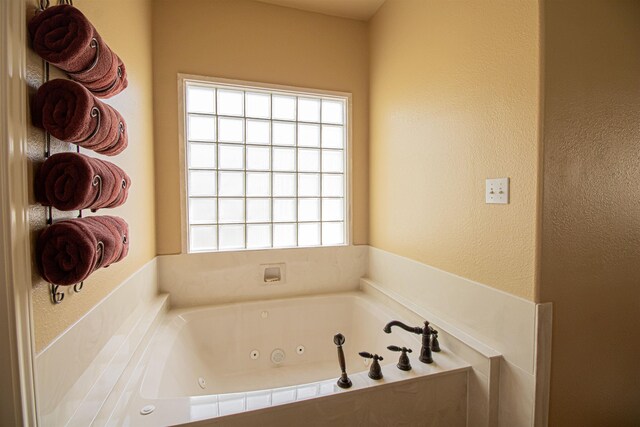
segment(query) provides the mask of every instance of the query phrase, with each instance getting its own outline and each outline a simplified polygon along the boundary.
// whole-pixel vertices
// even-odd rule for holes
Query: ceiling
[[[257,0],[262,2],[287,7],[330,15],[358,20],[367,21],[373,16],[385,0]]]

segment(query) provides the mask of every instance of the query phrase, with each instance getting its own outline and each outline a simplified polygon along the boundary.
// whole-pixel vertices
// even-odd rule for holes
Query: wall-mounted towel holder
[[[60,304],[64,299],[65,293],[60,291],[60,285],[49,283],[51,302],[54,304]],[[45,159],[51,157],[51,134],[45,130],[45,148],[44,153]],[[100,125],[100,112],[98,108],[93,107],[90,113],[92,117],[97,117],[97,124],[95,129],[89,138],[93,137],[98,132]],[[98,187],[98,191],[95,201],[101,196],[102,188],[102,177],[99,175],[95,175],[92,181],[92,186]],[[49,226],[53,224],[53,206],[46,206],[46,225]],[[44,67],[44,82],[49,81],[50,73],[50,66],[47,61],[43,61]],[[100,251],[98,261],[96,265],[100,264],[104,253],[104,246],[103,242],[98,242],[98,246],[97,250]],[[84,281],[73,285],[74,292],[78,293],[83,289]],[[81,218],[83,214],[82,210],[78,210],[78,217]],[[76,152],[80,153],[80,147],[76,145]],[[46,1],[47,7],[50,2]],[[41,8],[43,3],[41,0]]]
[[[94,105],[90,111],[90,116],[93,118],[97,118],[97,121],[96,126],[92,133],[82,140],[77,143],[77,144],[81,144],[90,140],[96,136],[99,131],[101,123],[101,119],[100,110],[96,107]],[[78,149],[79,151],[79,146]]]
[[[50,0],[40,0],[39,3],[39,10],[43,10],[49,7],[50,5]],[[58,5],[60,5],[64,4],[73,6],[73,0],[58,0]]]
[[[81,48],[88,54],[93,53],[91,62],[83,62],[84,69],[76,70],[77,64],[71,65],[66,55],[58,56],[47,47],[43,47],[50,41],[51,37],[58,38],[57,34],[48,34],[49,29],[37,30],[38,26],[50,19],[56,20],[56,14],[70,14],[71,22],[77,21],[78,27],[92,26],[85,16],[74,8],[72,0],[58,0],[56,5],[64,8],[53,10],[50,14],[46,12],[57,7],[50,7],[50,0],[39,0],[39,4],[35,11],[36,16],[34,27],[28,30],[38,34],[38,43],[33,45],[38,53],[46,60],[50,61],[66,72],[69,78],[84,85],[91,93],[100,98],[108,98],[124,90],[127,86],[126,70],[124,64],[103,41],[94,28],[87,28],[94,33],[89,35],[84,31],[79,32],[86,46]],[[89,55],[81,57],[83,61],[88,61]],[[66,49],[68,45],[64,42],[60,46]],[[36,17],[40,13],[44,13],[42,19]],[[118,63],[112,63],[112,58],[116,59]],[[116,68],[111,68],[114,64]]]
[[[81,77],[91,71],[95,68],[99,61],[99,57],[100,53],[99,44],[96,38],[94,36],[90,42],[89,47],[96,50],[92,64],[87,68],[81,71],[72,73],[66,73],[72,77]]]
[[[92,37],[89,44],[89,48],[95,50],[95,55],[90,65],[82,71],[76,72],[68,72],[67,75],[73,79],[85,77],[87,73],[93,71],[100,61],[100,43],[96,37]],[[96,127],[89,136],[76,143],[76,152],[80,153],[80,146],[78,145],[90,140],[96,136],[100,130],[102,120],[100,111],[97,107],[93,107],[90,111],[91,117],[97,119]],[[59,290],[61,285],[49,283],[51,300],[53,304],[60,304],[64,299],[65,295],[64,291]],[[104,94],[112,90],[123,76],[123,70],[121,66],[117,66],[117,75],[114,81],[104,88],[93,92],[99,94]],[[104,242],[98,241],[96,250],[97,254],[96,261],[93,270],[103,263],[105,253],[105,247]],[[91,185],[98,188],[94,203],[100,198],[103,190],[103,177],[97,174],[92,179]],[[45,159],[51,157],[51,134],[45,130],[45,146],[44,153]],[[47,206],[45,215],[46,219],[46,227],[50,226],[54,223],[53,206]],[[50,78],[50,66],[49,62],[43,59],[44,74],[43,77],[44,82],[48,82]],[[43,11],[50,6],[50,0],[39,0],[39,12]],[[118,135],[116,141],[117,143],[125,132],[124,123],[121,121],[118,126]],[[77,293],[81,291],[84,285],[84,281],[81,281],[73,285],[73,290]],[[68,5],[73,6],[73,0],[58,0],[57,5]],[[79,209],[77,217],[82,219],[83,213],[82,209]],[[126,189],[126,181],[123,178],[121,186]],[[127,237],[123,236],[123,243],[126,243]],[[91,209],[93,213],[98,209]]]
[[[99,61],[100,57],[100,50],[98,41],[94,36],[90,42],[89,46],[91,49],[95,49],[95,53],[94,58],[90,66],[85,69],[78,72],[67,72],[68,76],[75,80],[81,78],[85,75],[89,73],[95,68]],[[113,82],[109,84],[109,86],[99,90],[93,90],[92,92],[97,95],[105,94],[113,89],[113,88],[118,82],[122,77],[122,69],[119,65],[117,68],[117,73],[116,77]],[[66,2],[60,1],[59,4],[68,4],[73,5],[72,1]]]
[[[119,65],[117,68],[116,74],[117,73],[115,78],[112,83],[108,84],[110,85],[100,90],[92,90],[92,91],[95,95],[100,96],[105,94],[111,91],[122,77],[122,69]],[[95,59],[98,59],[97,55]]]
[[[61,303],[64,298],[64,292],[59,292],[60,285],[50,283],[50,291],[51,295],[52,303],[57,304]],[[104,255],[104,243],[101,241],[99,241],[96,249],[99,254],[95,264],[94,269],[102,263]],[[84,284],[84,280],[79,283],[73,285],[73,290],[77,293],[81,291]]]

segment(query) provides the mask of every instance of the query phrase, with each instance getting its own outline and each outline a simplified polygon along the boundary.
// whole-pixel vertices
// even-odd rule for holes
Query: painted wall
[[[544,193],[542,247],[541,299],[554,304],[553,348],[550,415],[550,426],[625,426],[640,424],[640,364],[640,333],[638,318],[640,309],[640,145],[640,1],[601,0],[585,2],[580,0],[547,0],[545,7],[545,117],[544,140]]]
[[[540,25],[538,0],[509,1],[489,0],[478,1],[390,0],[383,5],[370,22],[370,218],[369,240],[371,245],[532,300],[535,295],[539,160]],[[511,177],[511,203],[507,205],[485,205],[485,178]]]
[[[62,304],[54,306],[50,301],[49,286],[35,275],[37,270],[34,265],[34,278],[32,301],[36,347],[38,352],[93,307],[124,280],[155,256],[154,183],[152,105],[151,20],[151,0],[77,0],[73,3],[88,17],[109,45],[123,60],[127,67],[129,86],[125,91],[106,101],[122,114],[128,125],[129,146],[122,154],[106,159],[121,166],[131,177],[132,183],[127,203],[119,208],[100,211],[99,214],[116,215],[126,219],[130,228],[130,251],[126,259],[105,269],[96,272],[85,282],[83,290],[76,295],[69,289]],[[42,132],[31,127],[29,141],[30,158],[33,168],[43,160],[44,141]],[[31,50],[28,57],[29,83],[33,92],[42,81],[42,62]],[[34,240],[38,231],[44,226],[45,214],[44,208],[34,204],[30,212]],[[54,143],[54,151],[70,150],[65,144]],[[36,1],[28,1],[29,7],[32,11]],[[57,70],[52,70],[52,77],[61,75]]]
[[[158,254],[173,254],[181,252],[180,187],[177,73],[183,73],[347,92],[353,93],[353,132],[352,146],[353,168],[353,243],[367,244],[368,212],[368,51],[367,27],[364,22],[328,16],[245,0],[160,0],[154,2],[153,15],[154,110],[156,183],[157,187],[156,209]]]

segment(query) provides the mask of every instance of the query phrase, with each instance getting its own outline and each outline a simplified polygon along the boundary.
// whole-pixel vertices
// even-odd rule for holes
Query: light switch
[[[496,178],[494,179],[486,179],[486,204],[509,204],[509,178]]]

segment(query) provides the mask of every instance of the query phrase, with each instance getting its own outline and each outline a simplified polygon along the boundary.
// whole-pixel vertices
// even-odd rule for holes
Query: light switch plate
[[[486,204],[509,204],[509,178],[496,178],[494,179],[486,179]]]

